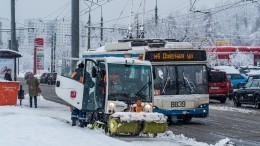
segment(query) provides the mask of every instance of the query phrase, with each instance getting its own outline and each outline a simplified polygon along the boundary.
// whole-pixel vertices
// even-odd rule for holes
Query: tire
[[[182,123],[182,120],[177,118],[176,116],[168,116],[168,121],[169,123],[174,125],[178,125]]]
[[[255,100],[255,107],[256,109],[260,109],[260,102],[259,99],[260,101],[260,96],[258,95],[256,95]]]
[[[241,107],[241,103],[239,101],[239,96],[240,95],[236,94],[234,96],[233,103],[234,101],[234,106],[237,107]]]
[[[183,123],[185,124],[189,124],[191,122],[192,118],[193,117],[183,117]]]
[[[225,97],[221,97],[220,99],[220,103],[225,103],[226,102],[226,98]]]

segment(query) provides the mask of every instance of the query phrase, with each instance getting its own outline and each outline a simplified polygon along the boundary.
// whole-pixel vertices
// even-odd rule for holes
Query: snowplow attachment
[[[110,135],[128,134],[132,135],[147,134],[151,134],[155,136],[158,134],[156,133],[162,133],[166,132],[168,126],[167,121],[167,117],[164,115],[160,113],[147,113],[143,112],[139,113],[127,112],[118,112],[111,115],[109,121],[108,120],[107,130]]]
[[[143,127],[141,128],[143,128],[141,132],[145,134],[149,134],[149,133],[153,134],[158,133],[162,133],[166,132],[167,128],[168,127],[166,122],[164,123],[148,122],[144,122]]]
[[[113,119],[109,119],[108,126],[108,130],[111,135],[115,135],[123,133],[124,134],[128,134],[135,135],[140,133],[141,126],[141,122],[137,121],[133,121],[127,122],[128,121],[120,122],[118,118],[111,118]]]

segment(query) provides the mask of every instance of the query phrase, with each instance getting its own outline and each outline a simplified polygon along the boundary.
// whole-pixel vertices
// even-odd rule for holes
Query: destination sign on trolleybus
[[[171,61],[206,61],[206,51],[204,50],[160,50],[158,51],[147,51],[145,54],[145,60],[148,60],[152,62],[156,62]]]

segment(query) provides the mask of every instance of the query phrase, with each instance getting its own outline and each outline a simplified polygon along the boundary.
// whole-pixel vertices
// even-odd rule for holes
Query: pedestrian
[[[30,107],[32,107],[32,104],[34,98],[34,105],[36,109],[37,107],[37,98],[38,94],[37,89],[39,85],[39,82],[37,78],[35,78],[33,73],[29,73],[28,80],[27,78],[26,84],[28,84],[28,89],[30,100]]]
[[[91,77],[89,73],[88,72],[84,72],[84,63],[81,61],[80,60],[77,64],[77,67],[73,73],[72,72],[71,78],[84,84],[83,102],[82,106],[83,105],[85,105],[87,101],[84,100],[90,99],[89,98],[89,92],[90,88],[94,87],[94,82],[93,82]],[[80,110],[75,107],[73,107],[71,113],[72,126],[76,126],[77,120],[79,120],[80,125],[78,126],[82,127],[85,127],[87,125],[86,120],[86,110],[82,109]]]
[[[7,69],[6,69],[4,77],[4,80],[11,81],[12,81],[11,73],[11,69],[9,68]]]

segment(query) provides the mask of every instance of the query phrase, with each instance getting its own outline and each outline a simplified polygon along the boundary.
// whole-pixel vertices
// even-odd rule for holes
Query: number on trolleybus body
[[[171,102],[171,107],[185,107],[186,105],[185,101],[174,101],[176,102]]]

